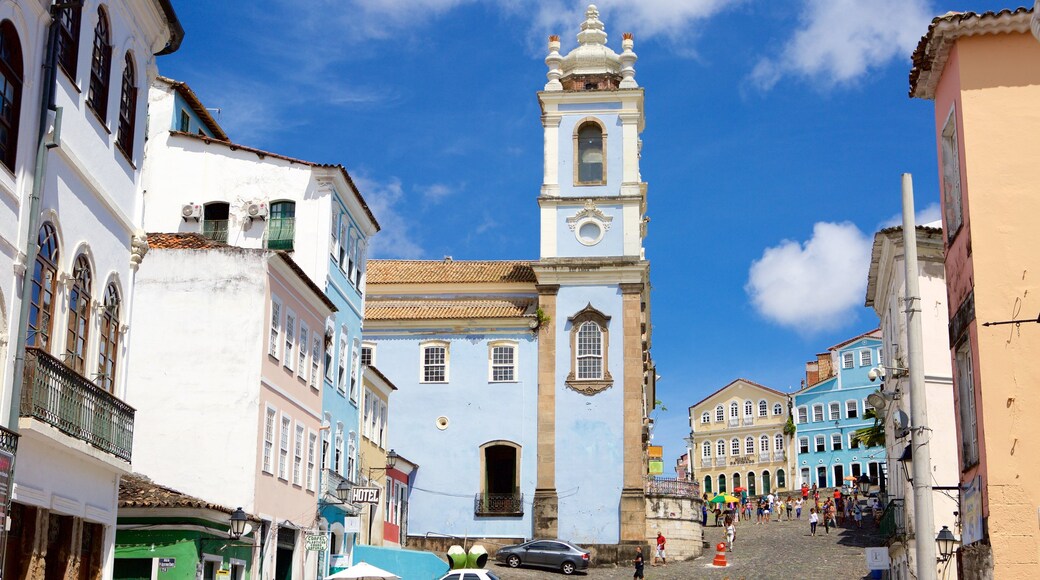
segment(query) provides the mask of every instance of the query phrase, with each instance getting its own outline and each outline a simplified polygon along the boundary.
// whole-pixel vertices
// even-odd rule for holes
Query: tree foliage
[[[865,447],[884,446],[886,441],[884,425],[882,422],[875,409],[869,409],[863,414],[864,419],[874,419],[873,425],[856,430],[853,434],[852,439],[856,442]]]

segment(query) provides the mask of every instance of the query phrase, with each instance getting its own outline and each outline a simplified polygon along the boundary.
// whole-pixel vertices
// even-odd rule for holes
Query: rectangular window
[[[849,435],[849,449],[859,449],[860,446],[859,441],[855,436],[855,433]]]
[[[829,419],[832,421],[836,421],[840,419],[840,404],[835,402],[829,404]]]
[[[850,369],[854,367],[854,353],[850,351],[842,354],[842,369]]]
[[[304,426],[297,423],[295,430],[294,450],[293,461],[293,474],[292,481],[294,485],[302,485],[303,454],[303,450],[305,434],[305,430]]]
[[[354,346],[351,352],[350,390],[350,399],[356,401],[358,389],[360,369],[359,362],[359,357],[357,341],[356,340]]]
[[[746,438],[745,443],[745,453],[749,455],[754,453],[754,438]]]
[[[721,405],[716,407],[715,420],[717,422],[723,422],[724,420],[724,409]]]
[[[353,482],[357,480],[356,475],[356,465],[357,435],[355,431],[350,431],[348,439],[347,468],[345,475],[349,480]]]
[[[306,487],[308,490],[315,491],[315,475],[317,444],[317,435],[313,432],[309,432],[308,435],[307,461],[306,480]]]
[[[952,239],[960,229],[963,219],[961,187],[961,176],[959,166],[959,148],[956,124],[956,112],[952,111],[942,131],[942,202],[947,238]]]
[[[883,351],[882,347],[877,350],[877,362],[879,365],[883,364],[883,357],[882,355]]]
[[[808,422],[808,411],[806,407],[799,407],[797,411],[798,419],[798,423],[803,424]]]
[[[853,419],[858,417],[858,405],[857,401],[846,401],[846,418]]]
[[[362,366],[372,366],[374,363],[374,347],[369,345],[362,345],[360,358]]]
[[[313,339],[313,343],[311,357],[311,367],[309,383],[312,388],[318,388],[318,379],[321,375],[320,367],[321,363],[321,341],[316,335]]]
[[[962,459],[965,467],[975,465],[979,460],[977,433],[977,420],[973,370],[973,363],[970,343],[966,340],[957,348],[955,357],[958,398],[958,406],[960,410],[960,428]]]
[[[342,426],[337,427],[337,432],[334,444],[333,457],[333,471],[342,475],[342,461],[343,443]]]
[[[340,392],[346,392],[347,371],[346,360],[347,360],[348,344],[345,335],[341,332],[339,344],[339,349],[337,369],[336,382],[337,387]]]
[[[447,348],[444,346],[425,346],[423,349],[423,378],[422,382],[430,383],[447,382]]]
[[[731,442],[731,449],[730,447],[731,455],[735,456],[740,455],[740,443],[738,439],[732,439]]]
[[[824,420],[823,407],[822,405],[814,405],[813,410],[813,422],[820,422]]]
[[[295,333],[295,326],[296,314],[287,308],[285,320],[285,341],[283,363],[286,369],[292,370],[295,363],[294,356],[294,346],[296,338]]]
[[[267,407],[264,426],[264,440],[262,468],[265,473],[273,473],[272,466],[272,459],[275,433],[276,413],[275,409]]]
[[[283,415],[281,420],[280,443],[280,447],[278,463],[278,477],[284,480],[288,480],[288,466],[289,444],[291,433],[291,419]]]
[[[825,437],[822,435],[816,435],[815,438],[815,452],[825,452]]]
[[[362,435],[370,440],[372,439],[371,431],[369,427],[372,419],[372,402],[371,393],[366,390],[365,393],[364,407],[362,429]]]
[[[388,409],[385,404],[380,404],[380,419],[379,426],[378,441],[380,448],[386,448],[386,435],[387,427]]]
[[[301,320],[300,324],[298,346],[299,344],[297,371],[298,377],[307,381],[307,374],[309,370],[307,363],[307,359],[309,340],[309,331],[306,325]]]
[[[269,345],[268,354],[276,359],[278,358],[278,349],[280,342],[281,312],[281,302],[276,298],[272,296]]]
[[[491,382],[511,382],[516,380],[515,375],[515,358],[516,345],[496,345],[491,347]]]
[[[872,352],[869,348],[864,350],[860,351],[860,366],[863,367],[863,366],[868,367],[872,365]]]
[[[809,452],[809,440],[806,436],[799,439],[799,453],[805,454]]]
[[[180,113],[178,130],[182,132],[190,132],[190,117],[186,110],[181,109]]]
[[[832,434],[832,450],[837,451],[842,450],[843,446],[841,434]]]

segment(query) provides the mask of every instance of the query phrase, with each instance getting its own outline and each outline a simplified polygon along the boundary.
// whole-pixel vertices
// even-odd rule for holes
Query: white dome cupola
[[[560,45],[558,36],[549,36],[549,54],[545,59],[550,71],[546,74],[549,80],[545,87],[546,91],[571,90],[611,90],[621,88],[636,88],[633,65],[637,57],[632,51],[633,43],[632,34],[626,33],[622,44],[623,52],[619,55],[606,45],[608,37],[596,6],[590,4],[587,9],[577,37],[579,45],[565,56],[561,56],[559,52]]]

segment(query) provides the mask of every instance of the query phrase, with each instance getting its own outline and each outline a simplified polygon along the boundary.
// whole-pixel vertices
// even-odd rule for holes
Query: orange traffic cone
[[[728,565],[726,557],[726,545],[724,542],[717,544],[716,549],[716,553],[715,557],[713,561],[713,565],[719,567],[724,567]]]

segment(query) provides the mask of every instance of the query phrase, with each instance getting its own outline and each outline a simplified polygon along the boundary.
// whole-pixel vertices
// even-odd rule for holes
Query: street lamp
[[[244,533],[248,519],[246,514],[240,506],[230,515],[230,525],[229,534],[232,539],[239,540]]]
[[[938,562],[947,562],[952,556],[956,549],[958,543],[960,543],[952,533],[947,526],[943,525],[936,538],[936,542],[939,554]]]
[[[912,484],[913,480],[911,476],[911,470],[910,466],[913,460],[912,453],[912,447],[909,443],[904,449],[901,455],[898,459],[898,461],[902,467],[907,482]]]

